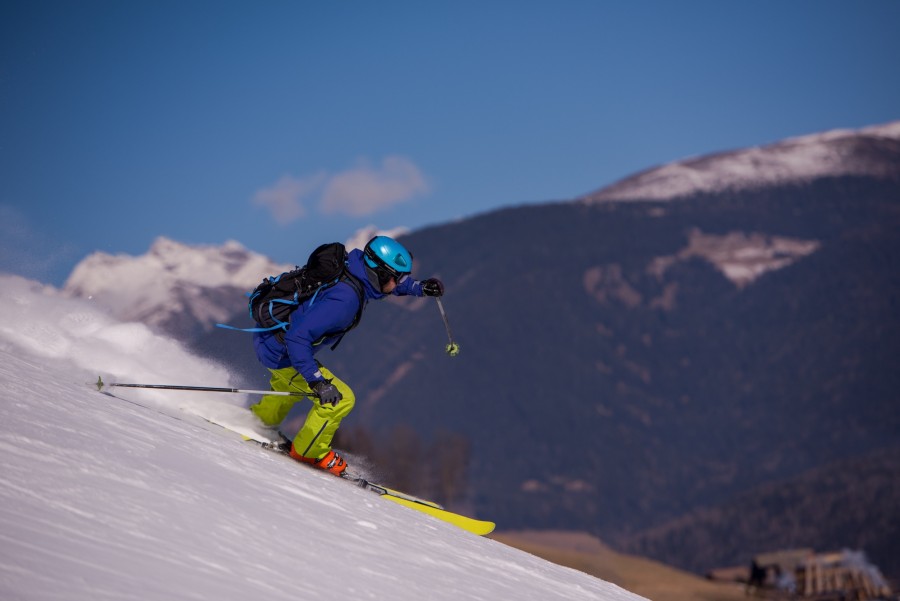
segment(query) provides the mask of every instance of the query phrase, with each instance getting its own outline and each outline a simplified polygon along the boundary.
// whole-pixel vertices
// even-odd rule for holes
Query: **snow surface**
[[[115,389],[144,407],[101,395],[87,385],[101,375],[108,381],[229,386],[228,374],[139,324],[118,322],[88,302],[66,297],[55,289],[15,276],[0,275],[0,598],[8,601],[55,599],[77,600],[267,599],[416,599],[519,600],[576,599],[635,600],[641,597],[583,573],[564,568],[394,504],[333,477],[302,468],[286,458],[260,449],[192,415],[206,415],[238,426],[253,427],[241,395]],[[489,516],[501,524],[504,516]]]

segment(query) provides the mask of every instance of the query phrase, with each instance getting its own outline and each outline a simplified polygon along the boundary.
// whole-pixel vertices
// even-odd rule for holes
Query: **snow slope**
[[[262,450],[190,414],[199,413],[238,423],[246,417],[240,396],[133,390],[122,395],[148,405],[149,409],[101,395],[85,384],[102,374],[108,380],[229,386],[227,372],[185,352],[178,344],[153,334],[143,325],[117,322],[87,302],[64,297],[56,290],[18,277],[0,275],[0,482],[0,598],[5,600],[254,599],[302,601],[308,599],[512,599],[519,600],[576,599],[635,600],[640,598],[616,586],[466,532],[381,499],[332,477],[299,467],[286,458]]]

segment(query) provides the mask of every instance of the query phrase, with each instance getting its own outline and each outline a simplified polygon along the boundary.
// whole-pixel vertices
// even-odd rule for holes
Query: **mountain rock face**
[[[731,563],[745,563],[756,553],[780,547],[863,547],[890,577],[900,578],[900,518],[885,499],[895,499],[896,454],[900,433],[897,393],[900,388],[900,235],[900,122],[853,132],[830,132],[748,150],[713,155],[653,169],[571,202],[510,208],[411,233],[400,239],[415,253],[415,277],[440,276],[448,289],[443,301],[461,354],[452,358],[444,353],[447,335],[433,299],[394,299],[370,304],[364,320],[335,353],[320,352],[319,359],[354,387],[358,402],[345,430],[365,428],[378,445],[394,444],[399,428],[433,442],[448,432],[468,438],[471,452],[468,506],[507,529],[584,529],[619,547],[697,571]],[[246,335],[215,330],[194,338],[196,347],[230,364],[254,386],[266,385]],[[856,475],[865,494],[837,494],[828,478],[853,488]],[[88,287],[78,287],[73,273],[72,293],[93,294]],[[157,286],[151,281],[134,281],[137,290]],[[254,283],[271,270],[261,268],[251,279]],[[158,311],[147,305],[143,320]],[[800,510],[827,506],[829,511]]]

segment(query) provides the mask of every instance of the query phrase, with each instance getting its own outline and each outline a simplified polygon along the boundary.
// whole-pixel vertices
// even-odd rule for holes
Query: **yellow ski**
[[[444,510],[430,505],[408,500],[404,498],[394,496],[390,494],[383,494],[382,498],[386,499],[409,508],[422,512],[472,533],[481,536],[487,535],[493,531],[496,526],[493,522],[479,520]]]

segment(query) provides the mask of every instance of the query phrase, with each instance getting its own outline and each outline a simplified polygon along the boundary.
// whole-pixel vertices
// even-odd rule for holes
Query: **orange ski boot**
[[[309,464],[316,468],[326,471],[340,477],[347,468],[347,463],[343,458],[332,450],[321,458],[317,459],[304,457],[295,451],[292,445],[290,452],[290,456],[294,459],[300,462]]]

